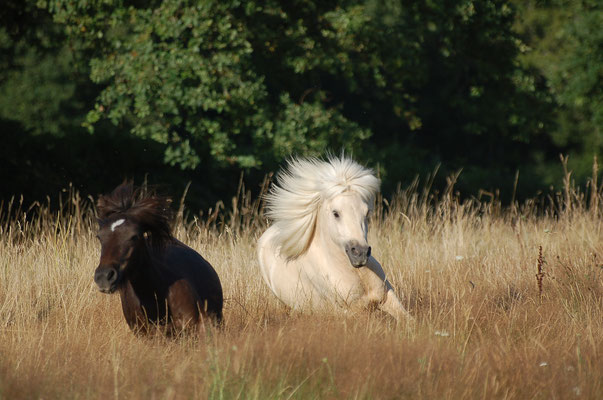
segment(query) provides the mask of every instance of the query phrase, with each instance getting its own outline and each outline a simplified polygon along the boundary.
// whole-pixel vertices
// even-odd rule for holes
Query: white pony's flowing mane
[[[316,158],[309,158],[303,159],[295,158],[289,159],[286,170],[281,170],[277,176],[277,184],[273,185],[266,197],[267,215],[277,227],[278,231],[274,238],[276,246],[280,246],[280,254],[288,259],[293,259],[301,255],[308,247],[313,234],[320,205],[325,201],[346,191],[353,191],[357,193],[371,206],[375,195],[379,190],[380,180],[374,176],[373,170],[364,167],[347,157],[331,157],[326,161]]]

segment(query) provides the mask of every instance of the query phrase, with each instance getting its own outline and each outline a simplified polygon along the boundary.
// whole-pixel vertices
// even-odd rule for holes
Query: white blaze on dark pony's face
[[[116,221],[111,224],[111,231],[114,232],[117,227],[121,225],[126,221],[124,220],[126,219],[122,218]]]
[[[349,259],[353,267],[360,267],[366,265],[371,249],[367,242],[369,205],[358,193],[351,191],[346,191],[326,201],[321,209],[321,214],[318,218],[324,223],[329,238],[334,245],[344,250]]]

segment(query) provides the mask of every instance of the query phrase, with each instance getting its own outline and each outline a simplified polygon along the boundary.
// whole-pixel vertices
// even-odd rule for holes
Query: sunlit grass
[[[450,189],[438,196],[413,186],[386,202],[379,198],[369,237],[375,256],[382,264],[402,300],[418,321],[414,331],[397,325],[387,315],[338,313],[315,315],[292,313],[277,301],[261,280],[255,254],[255,242],[267,225],[259,203],[242,188],[229,215],[215,209],[203,216],[178,217],[176,236],[202,254],[218,271],[225,291],[225,327],[202,338],[138,338],[129,331],[122,315],[118,297],[99,294],[91,278],[99,258],[91,201],[69,190],[59,211],[53,212],[41,204],[26,210],[18,201],[1,206],[0,218],[0,398],[276,398],[449,399],[472,398],[545,399],[598,398],[602,395],[603,307],[603,248],[601,220],[596,202],[572,189],[548,200],[547,207],[534,201],[504,209],[494,200],[460,202]],[[540,246],[544,256],[542,292],[538,289],[536,276]]]

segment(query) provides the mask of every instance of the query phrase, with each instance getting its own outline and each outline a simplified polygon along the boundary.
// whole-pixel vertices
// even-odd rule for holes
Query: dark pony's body
[[[119,292],[124,316],[130,328],[136,332],[147,333],[150,326],[165,326],[167,334],[199,326],[204,326],[203,322],[210,320],[219,324],[222,319],[223,296],[220,281],[214,269],[201,255],[172,236],[170,226],[171,214],[169,210],[170,199],[135,190],[131,183],[123,183],[107,196],[101,196],[98,202],[99,220],[99,237],[102,246],[100,263],[95,272],[95,280],[101,291],[108,293]]]

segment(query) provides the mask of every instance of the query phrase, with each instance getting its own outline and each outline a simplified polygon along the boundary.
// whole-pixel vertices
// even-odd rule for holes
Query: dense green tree
[[[258,166],[280,160],[291,153],[316,154],[327,148],[353,150],[386,165],[393,155],[403,153],[423,164],[450,162],[452,166],[471,164],[491,167],[510,166],[525,158],[530,141],[543,130],[546,121],[545,104],[529,73],[516,66],[517,40],[512,31],[513,12],[505,1],[392,1],[262,2],[173,0],[160,2],[49,0],[48,6],[57,21],[65,24],[70,35],[84,41],[92,55],[91,79],[105,86],[87,120],[90,127],[105,117],[115,123],[128,122],[135,134],[161,142],[166,146],[165,161],[192,169],[204,158],[223,165]],[[390,175],[399,179],[402,166],[390,162]],[[374,140],[366,142],[372,132]]]
[[[20,124],[25,130],[34,134],[48,133],[60,136],[71,130],[79,128],[84,119],[86,111],[81,104],[86,93],[77,90],[90,85],[87,71],[74,50],[67,41],[62,28],[52,22],[52,17],[46,12],[37,8],[34,1],[10,2],[0,11],[0,52],[2,56],[0,63],[0,118]]]
[[[462,168],[461,185],[466,193],[511,186],[517,169],[529,196],[541,185],[553,182],[559,152],[569,152],[584,165],[601,149],[601,6],[595,1],[412,0],[247,1],[137,0],[11,0],[0,12],[0,127],[7,135],[0,153],[3,177],[17,186],[31,170],[41,182],[46,173],[56,185],[73,180],[86,185],[85,170],[103,165],[102,189],[116,184],[110,177],[141,176],[148,170],[171,182],[192,180],[201,186],[192,188],[208,202],[231,195],[242,170],[252,186],[290,154],[318,154],[345,149],[364,162],[379,166],[388,193],[395,184],[431,170],[442,163],[441,176]]]
[[[222,1],[193,2],[180,0],[144,3],[122,1],[108,2],[74,2],[57,0],[48,3],[57,21],[65,23],[70,34],[86,41],[93,54],[91,62],[91,79],[105,86],[94,110],[89,113],[87,121],[90,127],[103,117],[117,123],[128,120],[134,134],[161,142],[166,146],[165,161],[187,168],[195,168],[204,157],[222,165],[259,166],[264,159],[281,158],[293,151],[305,153],[320,153],[326,146],[352,149],[370,133],[341,115],[337,106],[326,108],[323,102],[326,95],[321,91],[301,100],[295,97],[295,69],[286,76],[270,78],[272,65],[276,74],[283,68],[294,68],[294,53],[303,52],[306,26],[302,19],[314,11],[301,9],[297,15],[288,14],[276,1],[257,6],[254,2]],[[287,78],[290,82],[283,87],[273,85],[274,81]],[[263,53],[274,53],[269,59],[259,60]]]
[[[148,174],[152,182],[171,183],[173,193],[179,193],[193,177],[165,166],[161,161],[164,149],[160,144],[128,135],[118,134],[128,127],[114,127],[106,123],[98,125],[94,135],[90,135],[82,126],[88,112],[93,106],[101,89],[89,79],[88,55],[77,37],[67,37],[64,26],[54,23],[52,15],[36,6],[36,0],[6,2],[0,9],[0,162],[0,203],[6,204],[13,195],[23,195],[26,206],[35,201],[46,201],[47,196],[55,200],[62,189],[72,184],[84,195],[91,194],[96,195],[111,189],[125,177],[135,178],[140,183]],[[195,207],[213,203],[220,198],[216,192],[230,190],[215,183],[202,188],[192,186]]]
[[[547,87],[556,104],[553,115],[556,123],[549,133],[557,151],[571,154],[570,162],[579,177],[589,175],[594,154],[601,158],[603,147],[603,30],[603,3],[595,0],[550,0],[546,1],[514,1],[518,11],[515,26],[525,44],[520,60],[524,66],[535,69],[546,81]],[[557,177],[547,171],[542,171],[549,181],[554,181]]]
[[[348,47],[345,54],[351,54],[347,67],[353,71],[349,76],[370,76],[361,69],[374,72],[370,80],[357,80],[355,87],[357,101],[347,100],[363,115],[374,134],[372,145],[376,147],[373,153],[387,169],[391,184],[405,177],[400,171],[423,172],[439,163],[444,165],[444,175],[454,169],[464,168],[465,188],[474,190],[482,185],[491,188],[511,185],[515,171],[533,162],[533,146],[548,142],[545,132],[549,124],[550,102],[543,83],[529,70],[518,65],[516,60],[521,43],[513,31],[514,11],[506,1],[390,1],[374,0],[360,6],[355,14],[363,18],[363,23],[345,24],[342,35],[355,39],[341,44],[349,43],[360,50]]]

